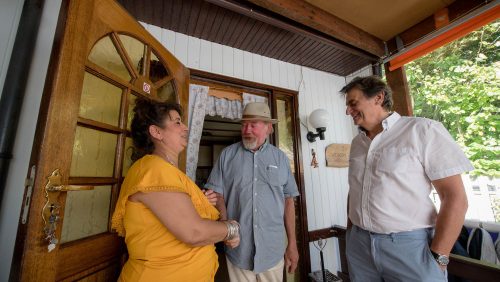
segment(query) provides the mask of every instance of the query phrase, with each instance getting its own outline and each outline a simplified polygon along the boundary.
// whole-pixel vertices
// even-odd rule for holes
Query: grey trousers
[[[369,232],[354,225],[347,231],[346,238],[346,251],[350,277],[352,282],[361,282],[384,281],[388,282],[397,281],[413,281],[417,282],[428,281],[447,281],[447,271],[442,271],[430,252],[429,245],[432,239],[433,229],[422,229],[406,232],[387,234],[381,234]]]

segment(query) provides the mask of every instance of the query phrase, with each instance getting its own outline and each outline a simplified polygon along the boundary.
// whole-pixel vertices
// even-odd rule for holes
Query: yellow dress
[[[141,203],[128,201],[128,197],[137,192],[152,192],[163,191],[182,192],[188,194],[196,210],[201,218],[217,220],[219,213],[208,201],[199,188],[181,171],[158,156],[152,155],[147,155],[134,163],[129,170],[122,186],[112,220],[112,228],[116,230],[120,236],[124,236],[129,254],[129,258],[122,270],[119,281],[167,281],[171,282],[182,281],[213,281],[218,267],[218,260],[214,245],[195,247],[186,244],[178,240],[157,218],[146,206]]]

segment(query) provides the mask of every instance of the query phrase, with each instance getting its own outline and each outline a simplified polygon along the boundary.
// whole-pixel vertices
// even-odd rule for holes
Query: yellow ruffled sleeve
[[[125,212],[125,207],[129,197],[130,196],[138,192],[153,192],[164,191],[188,193],[187,189],[178,173],[176,168],[159,157],[152,155],[147,155],[136,161],[129,170],[121,188],[120,193],[112,218],[112,228],[121,236],[125,236],[125,232],[123,223],[123,219]]]

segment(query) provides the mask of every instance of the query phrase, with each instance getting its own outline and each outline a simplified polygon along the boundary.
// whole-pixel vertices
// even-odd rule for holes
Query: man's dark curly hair
[[[355,88],[360,90],[364,93],[365,97],[370,98],[376,96],[381,90],[384,94],[384,100],[382,106],[388,111],[392,110],[393,103],[392,96],[392,92],[390,88],[380,77],[376,76],[369,76],[365,77],[356,77],[339,91],[345,95],[350,91]]]

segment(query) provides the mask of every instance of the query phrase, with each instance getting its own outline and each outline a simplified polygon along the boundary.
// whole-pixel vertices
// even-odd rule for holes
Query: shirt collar
[[[391,112],[382,122],[383,131],[388,130],[402,117],[396,112]],[[358,132],[363,134],[366,135],[366,131],[364,128],[360,127],[358,127]]]
[[[382,125],[384,129],[385,130],[389,130],[401,117],[397,112],[393,112],[389,114],[389,116],[382,121]]]

